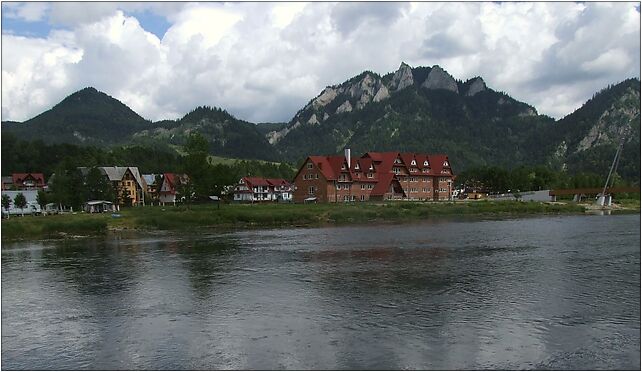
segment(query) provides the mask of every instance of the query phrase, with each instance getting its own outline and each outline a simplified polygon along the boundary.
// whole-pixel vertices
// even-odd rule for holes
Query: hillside
[[[144,119],[124,104],[108,95],[93,88],[86,88],[72,94],[49,110],[23,123],[9,122],[2,122],[2,130],[15,134],[17,138],[33,140],[39,139],[47,143],[65,143],[89,145],[105,145],[125,143],[129,141],[130,136],[135,132],[150,126],[150,122]]]
[[[457,80],[439,66],[413,68],[403,62],[398,70],[384,75],[366,71],[339,84],[328,86],[301,108],[288,123],[251,123],[238,119],[219,108],[199,107],[177,120],[147,121],[119,101],[93,88],[86,88],[69,96],[51,109],[23,123],[2,122],[2,130],[24,140],[42,140],[46,143],[66,143],[104,147],[133,144],[171,151],[182,146],[190,133],[201,132],[210,144],[210,154],[221,157],[298,163],[309,154],[336,154],[348,147],[355,153],[393,150],[448,154],[458,172],[481,166],[512,168],[522,165],[545,165],[554,170],[567,170],[571,173],[588,172],[599,174],[607,172],[621,137],[626,139],[618,174],[630,180],[640,180],[640,80],[632,79],[605,88],[577,110],[558,121],[538,113],[534,107],[493,89],[480,76],[465,81]]]
[[[210,154],[218,156],[245,159],[256,159],[274,161],[280,160],[279,154],[274,147],[270,145],[254,124],[237,119],[222,109],[207,107],[198,107],[179,120],[173,122],[169,121],[160,122],[157,126],[133,134],[131,140],[136,143],[145,144],[161,143],[165,144],[182,145],[190,133],[198,132],[205,136],[210,144]]]
[[[640,120],[640,81],[636,79],[628,79],[620,83],[608,87],[597,93],[581,107],[558,122],[554,131],[557,146],[551,157],[551,161],[571,170],[587,172],[609,168],[620,141],[624,139],[624,146],[617,172],[626,179],[640,179]]]

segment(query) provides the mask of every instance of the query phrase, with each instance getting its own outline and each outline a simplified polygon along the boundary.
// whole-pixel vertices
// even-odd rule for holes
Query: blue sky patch
[[[135,17],[139,22],[142,28],[149,32],[155,34],[161,41],[164,35],[171,25],[166,19],[165,17],[155,14],[148,10],[138,12],[126,12],[127,15]]]

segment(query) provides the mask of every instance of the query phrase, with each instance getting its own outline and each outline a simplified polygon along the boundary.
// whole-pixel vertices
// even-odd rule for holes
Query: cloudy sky
[[[459,80],[481,75],[489,86],[535,106],[540,113],[559,118],[573,111],[600,89],[628,78],[640,76],[640,11],[638,3],[243,3],[69,3],[34,3],[2,2],[2,120],[26,120],[51,107],[74,91],[91,86],[120,100],[147,119],[154,120],[179,118],[200,104],[224,108],[239,118],[254,122],[288,121],[303,106],[326,86],[339,83],[367,69],[382,74],[397,70],[402,60],[414,67],[440,65]]]

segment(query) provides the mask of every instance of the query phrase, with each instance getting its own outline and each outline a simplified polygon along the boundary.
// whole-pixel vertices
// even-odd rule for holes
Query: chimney
[[[348,169],[350,169],[351,165],[351,150],[348,148],[344,150],[345,157],[348,165]]]

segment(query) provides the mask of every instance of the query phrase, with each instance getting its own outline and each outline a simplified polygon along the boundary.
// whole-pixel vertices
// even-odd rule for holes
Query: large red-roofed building
[[[412,153],[388,152],[368,152],[359,158],[352,158],[348,149],[344,155],[322,156],[309,156],[298,171],[294,179],[293,201],[300,203],[308,201],[329,202],[338,202],[380,200],[451,200],[454,176],[448,156],[441,154],[431,155]]]

